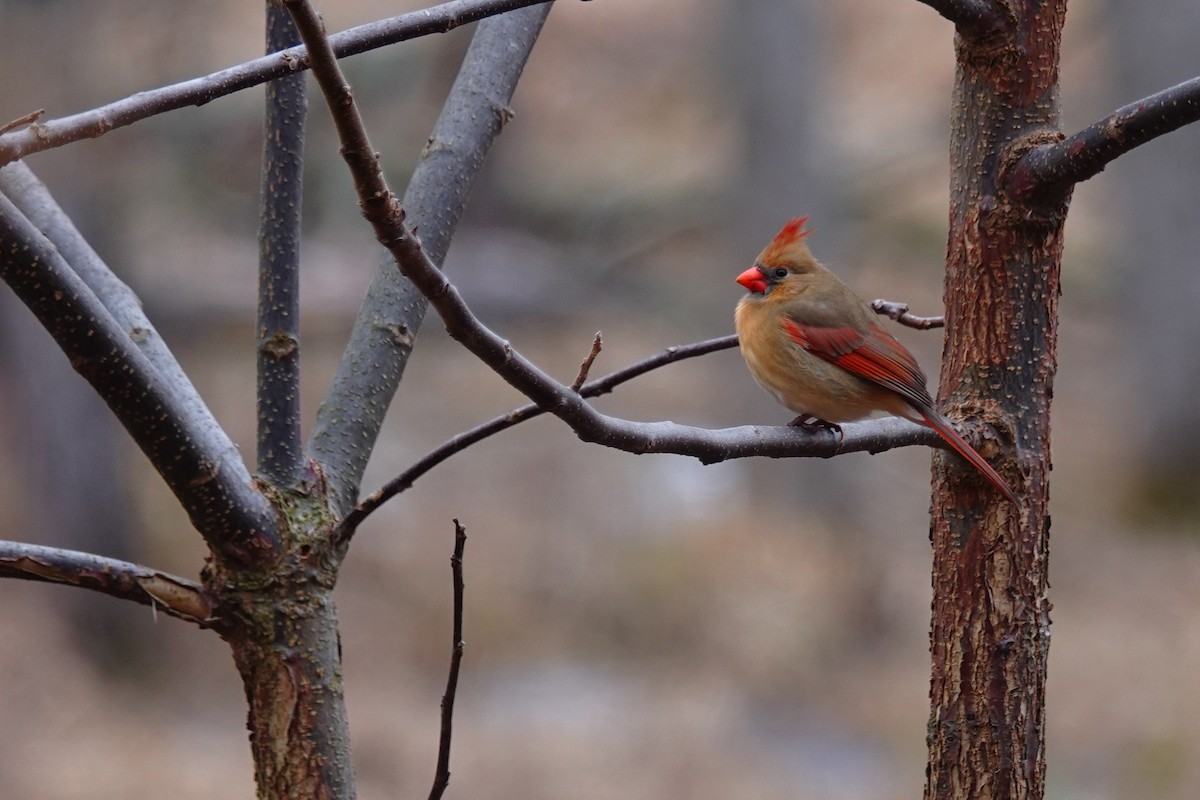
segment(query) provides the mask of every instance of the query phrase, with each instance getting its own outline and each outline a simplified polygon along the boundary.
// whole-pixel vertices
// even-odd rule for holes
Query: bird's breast
[[[861,419],[876,411],[889,410],[899,398],[893,393],[816,356],[796,344],[786,333],[780,315],[762,299],[748,296],[739,303],[735,316],[735,324],[743,357],[754,379],[783,405],[795,413],[812,415],[828,422],[842,422]]]

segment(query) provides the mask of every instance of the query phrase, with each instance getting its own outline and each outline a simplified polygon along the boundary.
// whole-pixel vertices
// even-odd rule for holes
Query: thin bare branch
[[[299,326],[299,282],[304,135],[307,113],[306,74],[294,72],[267,84],[260,212],[257,323],[257,471],[277,486],[291,486],[299,480],[303,465],[301,432]],[[274,52],[296,44],[300,41],[291,17],[278,0],[266,0],[267,52]]]
[[[1008,18],[1001,0],[918,0],[932,8],[945,18],[953,23],[958,31],[965,36],[978,38],[1003,32],[1008,23]]]
[[[465,527],[455,518],[455,547],[451,559],[453,599],[452,643],[451,658],[446,687],[441,704],[441,719],[438,756],[434,782],[429,796],[429,800],[440,800],[450,781],[449,761],[452,738],[452,719],[459,673],[465,646],[463,639],[463,603],[464,595],[463,560],[466,538]]]
[[[479,441],[548,412],[536,404],[528,404],[458,434],[428,453],[363,500],[339,524],[335,537],[339,541],[350,539],[363,520],[394,496],[411,488],[416,480],[447,459]],[[680,361],[735,347],[739,344],[736,335],[728,335],[686,345],[675,346],[597,379],[581,383],[599,351],[600,333],[596,334],[592,351],[581,366],[580,374],[571,388],[587,399],[611,392],[615,387],[658,368]],[[873,310],[902,324],[918,329],[929,329],[944,326],[944,317],[922,317],[910,314],[908,304],[879,299],[872,302]],[[933,434],[928,440],[912,443],[941,447],[946,443]]]
[[[1003,189],[1012,196],[1024,202],[1042,205],[1061,202],[1068,197],[1075,184],[1095,176],[1116,158],[1158,137],[1200,120],[1200,76],[1127,105],[1070,137],[1039,144],[1030,149],[1001,177]]]
[[[844,423],[840,442],[837,434],[825,431],[812,431],[791,427],[692,428],[671,422],[647,422],[642,426],[659,426],[656,430],[677,438],[672,441],[664,441],[658,450],[640,452],[670,452],[711,462],[754,456],[785,458],[808,456],[826,458],[849,452],[864,452],[876,453],[912,445],[943,447],[947,444],[932,430],[891,416],[886,419]],[[347,541],[363,521],[387,501],[410,488],[423,475],[455,454],[478,442],[548,412],[534,404],[529,404],[456,435],[433,450],[364,499],[338,526],[335,535],[338,541]],[[588,385],[583,386],[583,396],[599,395],[600,391],[588,392]],[[606,378],[595,382],[596,390]]]
[[[216,552],[243,562],[256,563],[272,558],[277,548],[277,521],[269,502],[251,483],[248,472],[222,430],[206,419],[191,416],[185,388],[173,383],[170,375],[157,369],[146,354],[133,342],[137,332],[128,332],[39,230],[4,195],[0,195],[0,240],[6,244],[0,255],[0,276],[39,319],[71,360],[72,367],[87,379],[114,412],[178,498],[196,527]]]
[[[256,59],[204,76],[168,86],[141,92],[103,106],[66,117],[34,122],[29,127],[0,135],[0,166],[31,154],[86,139],[99,137],[114,129],[126,126],[155,115],[187,106],[200,106],[220,97],[308,68],[307,53],[302,46]],[[439,5],[348,29],[330,37],[339,59],[406,40],[449,31],[468,23],[523,7],[541,4],[548,0],[453,0]]]
[[[930,316],[926,317],[914,315],[910,313],[908,304],[880,299],[876,299],[871,304],[872,309],[877,313],[886,316],[902,325],[920,330],[926,330],[934,328],[940,328],[944,326],[944,316]]]
[[[456,79],[405,194],[404,203],[430,257],[439,264],[445,254],[472,185],[497,135],[511,115],[508,107],[526,61],[551,6],[546,4],[483,20],[477,28]],[[388,406],[401,380],[427,308],[425,297],[385,257],[380,263],[354,325],[350,339],[329,390],[318,411],[307,453],[321,465],[333,492],[337,509],[347,513],[356,499],[361,479]]]
[[[118,598],[156,607],[170,615],[205,627],[213,620],[214,602],[201,585],[192,581],[140,565],[83,552],[9,541],[0,541],[0,577],[48,582],[85,588]]]
[[[458,434],[437,447],[361,501],[339,524],[335,538],[340,541],[349,539],[362,521],[394,496],[411,488],[416,480],[447,459],[479,441],[548,412],[536,404],[528,404]],[[599,350],[600,336],[598,332],[591,352],[582,365],[580,372],[571,388],[585,398],[597,397],[608,393],[621,384],[659,368],[680,361],[738,346],[737,336],[733,334],[686,345],[673,346],[654,355],[594,380],[586,381],[587,373]],[[872,304],[874,311],[918,330],[940,327],[944,324],[944,317],[920,317],[908,313],[908,304],[876,299]],[[911,443],[942,447],[945,443],[937,435],[926,436],[927,441],[915,441]],[[859,448],[877,452],[870,447]]]

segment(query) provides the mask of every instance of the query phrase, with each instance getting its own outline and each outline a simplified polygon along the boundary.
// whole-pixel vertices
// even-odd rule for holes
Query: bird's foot
[[[838,435],[839,446],[844,439],[844,434],[840,425],[836,423],[832,423],[810,414],[802,414],[788,423],[788,427],[795,427],[800,428],[808,432],[816,432],[822,430],[827,430]]]

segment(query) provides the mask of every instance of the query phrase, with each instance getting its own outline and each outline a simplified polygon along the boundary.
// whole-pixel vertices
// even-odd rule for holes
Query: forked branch
[[[334,537],[339,541],[349,540],[363,520],[396,495],[408,490],[421,477],[452,456],[491,436],[547,413],[546,409],[536,404],[528,404],[455,435],[411,465],[360,502],[338,525]],[[737,347],[737,335],[728,335],[686,345],[673,346],[652,356],[593,380],[587,380],[587,374],[599,352],[600,337],[598,333],[591,350],[581,366],[580,373],[570,388],[586,399],[606,394],[626,382],[671,363]],[[905,326],[923,330],[942,327],[945,322],[943,316],[918,316],[910,313],[908,304],[879,299],[871,304],[876,313],[887,316]],[[910,443],[944,447],[945,442],[933,434],[925,441]],[[844,426],[843,431],[850,429],[852,436],[857,436],[859,426]]]

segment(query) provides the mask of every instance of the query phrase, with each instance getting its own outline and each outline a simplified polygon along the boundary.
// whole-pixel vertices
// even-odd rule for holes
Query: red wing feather
[[[803,324],[792,317],[784,317],[783,327],[788,335],[797,345],[814,355],[847,371],[898,393],[912,404],[934,430],[971,464],[983,474],[1006,498],[1019,507],[1016,496],[1004,480],[949,424],[934,408],[926,386],[926,378],[910,352],[884,329],[872,323],[865,335],[849,327],[830,327]]]
[[[829,327],[803,324],[792,317],[786,317],[783,324],[788,336],[798,345],[814,355],[851,373],[892,390],[921,407],[931,408],[933,403],[926,387],[926,378],[913,357],[897,340],[881,327],[871,323],[866,334],[849,327]]]

